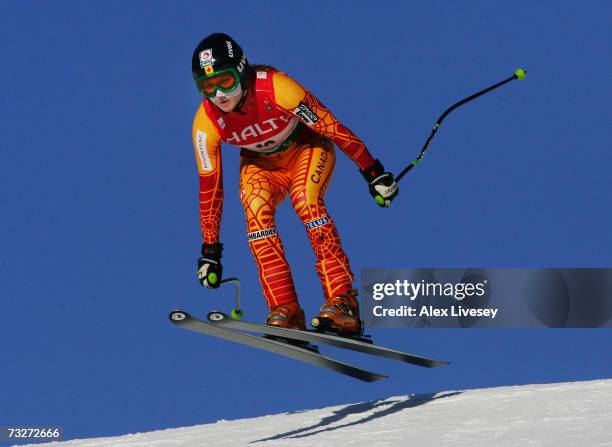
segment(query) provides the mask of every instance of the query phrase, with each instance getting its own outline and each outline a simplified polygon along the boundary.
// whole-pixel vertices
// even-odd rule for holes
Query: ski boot
[[[267,325],[285,328],[301,330],[306,330],[304,313],[297,301],[283,305],[275,306],[269,313],[265,323]],[[308,342],[289,338],[269,335],[264,335],[265,338],[283,342],[309,350],[318,354],[318,348]]]
[[[297,301],[273,307],[267,317],[265,324],[267,325],[293,329],[305,330],[305,320],[304,313]]]
[[[319,315],[312,318],[311,323],[315,330],[323,331],[327,330],[335,332],[339,335],[351,337],[354,336],[358,337],[362,335],[362,326],[359,317],[359,306],[356,298],[358,290],[350,289],[339,295],[328,299],[321,308]]]

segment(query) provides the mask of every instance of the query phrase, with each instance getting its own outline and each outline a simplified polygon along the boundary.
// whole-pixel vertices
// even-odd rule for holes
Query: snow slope
[[[441,392],[436,394],[392,397],[382,400],[232,421],[219,421],[213,424],[107,438],[81,440],[39,445],[52,445],[64,447],[136,447],[153,446],[218,447],[259,446],[324,447],[365,446],[369,447],[410,446],[496,447],[503,446],[578,446],[583,447],[612,446],[612,380],[594,381]]]

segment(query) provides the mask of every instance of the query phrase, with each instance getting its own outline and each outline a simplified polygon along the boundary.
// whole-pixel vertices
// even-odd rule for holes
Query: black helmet
[[[194,51],[192,58],[192,73],[199,91],[202,93],[202,89],[198,81],[206,79],[225,71],[232,71],[244,89],[246,89],[246,83],[250,71],[250,67],[242,49],[235,40],[226,34],[222,33],[215,33],[206,37],[199,43]]]

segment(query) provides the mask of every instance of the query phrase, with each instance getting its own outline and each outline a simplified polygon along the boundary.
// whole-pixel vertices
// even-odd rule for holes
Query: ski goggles
[[[203,75],[195,80],[197,87],[201,94],[203,96],[207,98],[213,98],[219,90],[225,93],[231,92],[237,88],[240,83],[240,78],[234,68],[227,69],[221,70],[210,76]]]

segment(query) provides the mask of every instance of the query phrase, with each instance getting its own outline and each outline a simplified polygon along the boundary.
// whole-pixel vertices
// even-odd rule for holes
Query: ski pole
[[[428,149],[434,136],[440,127],[441,123],[450,112],[464,104],[507,83],[515,79],[522,80],[526,77],[526,71],[520,68],[518,68],[512,76],[502,81],[463,99],[449,107],[437,120],[428,138],[422,148],[417,158],[400,172],[400,174],[395,177],[396,182],[399,182],[403,177],[403,176],[416,166],[421,161]]]
[[[236,303],[235,307],[231,310],[231,317],[236,320],[240,320],[244,315],[244,313],[240,307],[240,291],[241,293],[240,281],[238,278],[232,277],[233,278],[228,278],[220,281],[220,284],[229,283],[231,282],[235,284],[236,294]]]

